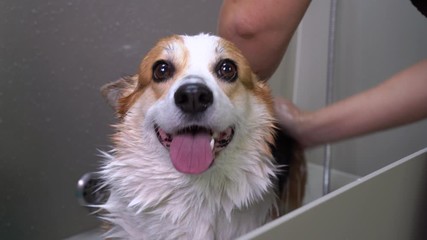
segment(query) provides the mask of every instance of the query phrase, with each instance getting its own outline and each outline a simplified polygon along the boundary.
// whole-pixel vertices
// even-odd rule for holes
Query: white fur
[[[107,203],[102,206],[108,213],[103,217],[114,225],[105,236],[132,239],[232,239],[250,231],[270,220],[270,214],[275,206],[275,197],[272,184],[275,168],[270,156],[252,147],[265,144],[265,129],[271,126],[272,119],[265,106],[256,96],[249,92],[240,95],[231,102],[218,85],[216,78],[208,68],[218,59],[219,49],[217,36],[199,35],[194,37],[183,37],[186,47],[190,54],[190,60],[185,72],[170,88],[166,96],[148,107],[142,100],[138,100],[130,109],[119,126],[117,136],[125,141],[110,154],[105,153],[105,163],[101,172],[107,184],[111,189],[111,195]],[[177,88],[187,82],[203,82],[212,90],[215,101],[200,121],[217,131],[223,131],[232,124],[236,127],[234,139],[225,149],[220,152],[211,168],[201,175],[187,175],[176,171],[170,160],[168,151],[158,140],[153,127],[154,122],[166,131],[172,131],[188,123],[184,121],[179,110],[173,102],[173,94]],[[173,54],[180,50],[171,48],[164,54]]]

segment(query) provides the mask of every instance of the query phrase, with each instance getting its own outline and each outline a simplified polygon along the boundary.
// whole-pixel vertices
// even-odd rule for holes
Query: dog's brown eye
[[[152,77],[155,82],[161,82],[171,78],[174,72],[174,68],[172,64],[170,62],[162,60],[158,60],[153,66],[152,73]]]
[[[235,62],[229,59],[224,59],[220,61],[219,62],[216,67],[216,71],[217,75],[219,78],[228,82],[232,82],[236,80],[238,76],[238,70],[236,65]]]

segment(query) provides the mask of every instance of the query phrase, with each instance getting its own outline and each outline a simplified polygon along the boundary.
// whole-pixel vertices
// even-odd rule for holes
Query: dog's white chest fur
[[[187,189],[173,190],[174,186],[162,185],[164,186],[151,190],[147,198],[154,201],[153,203],[147,202],[142,202],[132,207],[129,207],[129,201],[123,201],[123,196],[112,194],[105,208],[110,212],[108,215],[110,221],[115,225],[111,232],[111,236],[127,239],[233,239],[246,233],[260,226],[269,220],[274,196],[270,195],[265,195],[263,199],[245,206],[237,207],[228,196],[221,196],[221,192],[211,191],[208,196],[203,196],[206,192],[195,190],[196,187],[188,186]],[[154,199],[163,199],[158,202]],[[145,204],[149,205],[145,207],[141,207]]]
[[[116,107],[121,116],[121,121],[116,125],[117,133],[113,136],[114,148],[109,154],[105,153],[105,163],[101,172],[112,193],[108,201],[102,208],[108,213],[103,217],[113,225],[107,236],[129,239],[232,239],[252,230],[268,221],[275,208],[276,199],[272,182],[276,170],[269,148],[272,138],[273,120],[269,92],[265,85],[257,80],[240,53],[228,42],[217,37],[206,35],[191,36],[174,36],[163,40],[144,58],[138,74],[115,85],[119,90],[112,89],[118,101]],[[194,149],[188,149],[187,144],[192,144]]]

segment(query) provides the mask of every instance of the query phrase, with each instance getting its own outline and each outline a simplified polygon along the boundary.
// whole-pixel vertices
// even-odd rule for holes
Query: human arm
[[[280,63],[289,43],[291,38],[309,5],[310,0],[224,0],[221,9],[218,24],[218,34],[236,44],[243,54],[248,60],[254,72],[263,80],[268,80],[274,72]]]
[[[355,95],[313,112],[302,112],[288,101],[280,98],[275,99],[276,114],[280,125],[284,128],[304,146],[309,147],[345,139],[410,123],[420,120],[427,117],[427,60],[424,60],[398,73],[382,83],[375,87]]]

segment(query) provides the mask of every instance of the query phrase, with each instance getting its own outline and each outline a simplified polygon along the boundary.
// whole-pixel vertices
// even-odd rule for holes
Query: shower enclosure
[[[99,221],[80,205],[75,195],[77,181],[85,173],[95,171],[99,165],[98,149],[108,150],[112,124],[115,120],[112,111],[99,94],[99,87],[124,75],[134,73],[141,58],[159,38],[172,34],[196,34],[200,32],[216,32],[217,17],[221,2],[201,0],[180,1],[170,0],[87,1],[79,0],[72,1],[58,0],[21,1],[5,0],[0,3],[0,108],[0,239],[65,239],[96,228]],[[303,110],[313,110],[374,86],[395,73],[427,56],[427,21],[408,1],[392,0],[368,1],[343,1],[320,0],[312,2],[290,45],[286,55],[276,74],[270,81],[275,94],[291,98]],[[324,169],[325,154],[331,164],[330,189],[333,195],[335,190],[423,148],[427,145],[427,121],[422,121],[415,124],[330,145],[327,155],[323,146],[305,151],[309,162],[309,184],[307,188],[307,204],[323,196]]]

